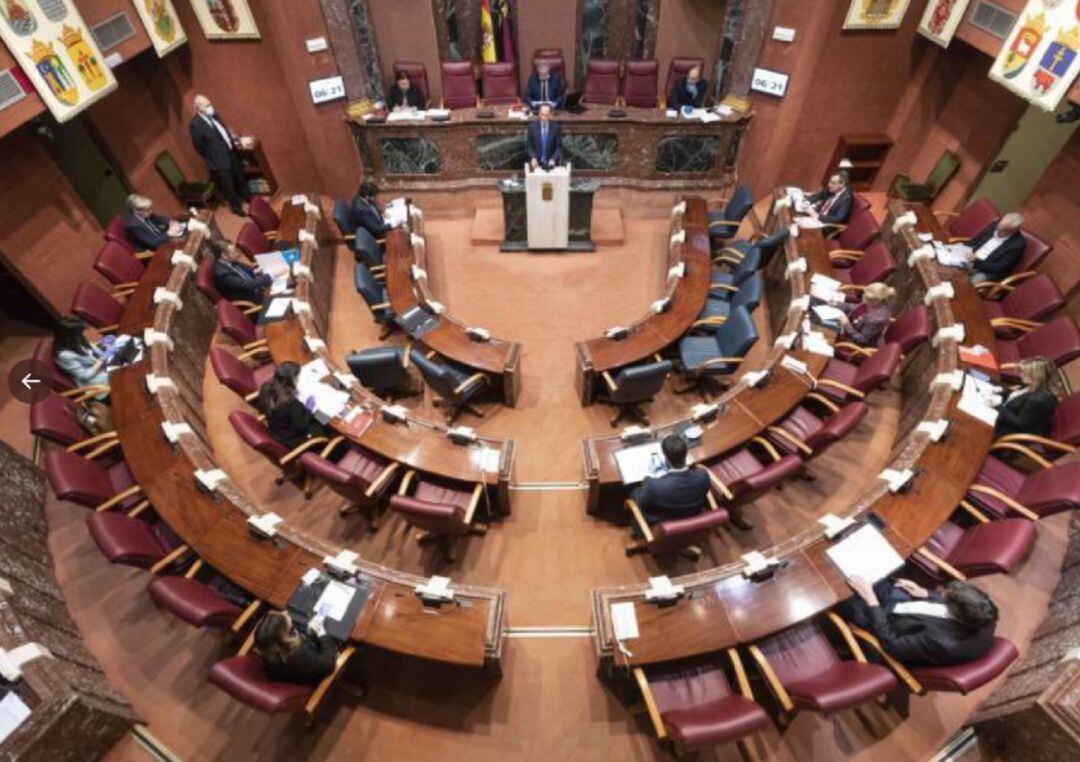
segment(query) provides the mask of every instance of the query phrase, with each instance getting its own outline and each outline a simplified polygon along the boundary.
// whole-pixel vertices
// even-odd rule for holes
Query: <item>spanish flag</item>
[[[494,34],[494,30],[490,5],[490,0],[482,0],[481,17],[481,33],[482,37],[481,50],[481,57],[483,62],[488,63],[493,63],[498,61],[497,51]]]

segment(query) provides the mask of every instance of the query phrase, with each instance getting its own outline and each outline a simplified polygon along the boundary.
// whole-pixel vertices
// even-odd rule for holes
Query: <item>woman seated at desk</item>
[[[293,362],[285,362],[278,366],[273,376],[260,387],[255,406],[266,416],[268,429],[273,438],[291,451],[313,436],[322,436],[327,433],[325,427],[316,419],[311,411],[296,397],[299,366]]]
[[[317,618],[311,622],[311,634],[302,635],[296,630],[289,614],[282,611],[272,611],[264,617],[255,634],[255,647],[263,660],[265,676],[275,681],[311,685],[316,685],[333,673],[339,649],[334,638],[326,634]]]
[[[1012,390],[1000,405],[994,431],[995,439],[1010,434],[1028,434],[1046,437],[1051,433],[1054,415],[1058,402],[1057,370],[1053,363],[1042,357],[1034,357],[1019,361],[1019,370],[1022,386]]]
[[[398,111],[408,109],[414,109],[418,110],[424,108],[423,97],[418,88],[412,86],[410,75],[402,70],[395,73],[395,84],[389,88],[387,99],[387,106],[392,111]]]
[[[54,360],[59,368],[73,379],[77,386],[109,386],[108,353],[88,340],[85,335],[86,325],[80,318],[66,317],[59,320],[53,337],[53,352]],[[103,400],[108,394],[107,389],[96,397]]]
[[[875,346],[888,326],[892,316],[890,302],[895,296],[895,289],[883,283],[875,282],[866,286],[863,292],[862,301],[857,304],[842,304],[838,307],[846,314],[841,320],[840,337],[862,346]]]

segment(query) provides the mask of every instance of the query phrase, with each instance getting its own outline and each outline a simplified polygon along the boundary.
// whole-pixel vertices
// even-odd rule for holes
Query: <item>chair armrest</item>
[[[284,466],[291,462],[307,451],[321,444],[327,443],[330,440],[326,437],[312,437],[307,440],[282,457],[279,461],[279,466]]]
[[[663,739],[667,737],[666,729],[655,700],[650,688],[647,677],[642,667],[636,667],[633,671],[634,677],[641,694],[658,739]]]
[[[697,328],[717,326],[723,325],[727,319],[725,316],[712,316],[714,317],[705,318],[694,321],[691,325],[689,330],[693,330]]]
[[[113,333],[118,330],[119,326],[118,322],[110,325],[100,326],[95,329],[100,333]]]
[[[835,255],[848,255],[857,259],[863,256],[865,252],[861,250],[847,249],[837,249],[827,252],[831,258]]]
[[[1037,464],[1042,468],[1050,468],[1053,464],[1045,458],[1024,445],[1010,441],[1008,442],[1001,442],[992,444],[990,450],[992,452],[999,450],[1008,450],[1020,453]]]
[[[336,447],[346,441],[345,437],[341,435],[333,436],[319,453],[319,456],[324,459],[329,457]]]
[[[781,456],[773,444],[763,437],[759,435],[752,438],[750,441],[761,446],[772,459],[774,463],[781,461]]]
[[[66,448],[67,452],[76,453],[88,447],[92,447],[106,441],[114,440],[118,441],[118,434],[114,431],[110,431],[90,437],[81,441],[71,445]]]
[[[144,499],[137,504],[125,514],[130,518],[136,518],[151,506],[150,505],[149,500]]]
[[[816,386],[827,386],[838,389],[858,399],[864,399],[866,394],[852,387],[832,379],[816,379]]]
[[[263,347],[267,346],[268,339],[262,338],[241,346],[242,350],[247,351],[259,347]]]
[[[373,312],[377,310],[384,309],[388,309],[391,307],[391,303],[388,301],[386,302],[381,302],[376,304],[370,305],[369,309]]]
[[[966,581],[966,576],[961,572],[942,558],[925,547],[919,547],[915,552],[950,576],[959,581]]]
[[[707,469],[705,469],[709,476],[711,486],[727,500],[730,501],[734,501],[734,496],[726,484],[723,483],[722,480],[711,471]]]
[[[736,677],[736,681],[741,694],[750,701],[755,701],[752,689],[744,666],[736,648],[728,648],[727,651],[729,657]]]
[[[745,254],[734,247],[726,246],[713,253],[715,256],[726,255],[730,255],[735,258],[740,262],[745,259]]]
[[[829,611],[826,616],[832,624],[836,627],[856,661],[866,663],[867,660],[865,655],[845,621],[833,611]]]
[[[1000,328],[1016,330],[1022,333],[1028,333],[1044,324],[1041,322],[1021,319],[1017,318],[1002,317],[990,319],[991,324],[995,329]]]
[[[253,348],[238,355],[238,359],[243,360],[249,359],[258,355],[266,353],[269,353],[269,349],[267,345],[262,345]],[[257,392],[253,393],[257,396]]]
[[[606,370],[602,372],[602,377],[610,392],[614,392],[617,390],[617,386],[610,373],[610,372]]]
[[[261,599],[256,599],[252,601],[230,626],[230,630],[234,633],[238,633],[255,614],[256,614],[262,603]]]
[[[992,444],[1012,442],[1029,442],[1038,444],[1058,451],[1064,454],[1070,454],[1076,452],[1077,448],[1065,443],[1033,434],[1016,433],[1002,436]]]
[[[969,486],[968,491],[978,494],[983,494],[996,499],[1004,503],[1010,508],[1020,515],[1033,521],[1039,521],[1039,516],[1033,511],[1002,492],[986,485],[978,484]]]
[[[1019,284],[1038,274],[1038,271],[1032,270],[1028,270],[1010,275],[998,282],[992,281],[985,281],[974,285],[979,292],[989,289],[991,296],[995,295],[997,290],[1010,291],[1014,289]]]
[[[637,525],[647,543],[652,543],[654,539],[651,529],[645,520],[640,508],[634,500],[628,498],[625,502],[625,507],[630,513],[632,518]]]
[[[169,567],[174,562],[191,549],[185,544],[179,546],[155,563],[149,570],[150,575],[156,575],[164,569]]]
[[[243,310],[249,309],[253,307],[259,308],[263,305],[259,305],[251,301],[245,300],[230,300],[233,305]]]
[[[807,399],[812,399],[821,404],[834,414],[840,412],[840,407],[823,395],[815,392],[812,392],[807,395]]]
[[[151,259],[155,256],[155,251],[142,251],[134,253],[135,258],[141,261],[145,261]]]
[[[381,492],[385,487],[393,476],[402,465],[397,462],[390,462],[371,483],[365,493],[366,497],[373,497]]]
[[[203,565],[204,563],[202,559],[196,558],[194,562],[189,567],[183,576],[186,579],[194,579],[196,575]]]
[[[102,444],[86,454],[86,458],[92,460],[120,446],[120,439],[113,439]]]
[[[385,264],[381,265],[376,265],[368,267],[369,271],[373,273],[380,273],[385,272],[386,268]],[[385,240],[384,238],[379,240]]]
[[[251,315],[256,314],[262,311],[262,305],[253,305],[253,306],[242,309],[242,314],[247,315]]]
[[[960,502],[960,506],[971,516],[980,523],[989,523],[991,520],[966,499],[962,499]]]
[[[309,718],[313,715],[319,704],[329,689],[337,679],[346,664],[356,651],[356,646],[351,645],[344,648],[339,654],[335,662],[335,666],[333,672],[318,684],[305,706],[304,711]]]
[[[404,496],[408,494],[408,491],[411,484],[416,475],[415,471],[410,469],[403,478],[398,489],[397,495]]]
[[[264,237],[269,241],[274,241],[277,236],[278,230],[273,230],[263,232]]]
[[[487,375],[479,371],[468,378],[456,387],[455,387],[453,391],[455,395],[460,395],[469,387],[477,383],[487,382]]]
[[[857,262],[861,257],[861,252],[857,255],[841,250],[837,250],[835,251],[830,251],[828,254],[830,261],[840,260],[841,261]]]
[[[71,400],[75,402],[81,402],[100,393],[109,391],[109,385],[98,384],[100,385],[91,385],[65,391],[59,393],[60,396]]]
[[[728,263],[734,266],[741,264],[741,260],[737,260],[733,258],[725,255],[715,257],[711,260],[711,264],[715,265],[720,262]]]
[[[783,439],[803,453],[808,456],[813,455],[813,450],[807,445],[805,441],[793,434],[775,425],[770,425],[767,429],[767,431]]]
[[[719,220],[713,220],[708,223],[708,226],[710,229],[715,227],[722,226],[737,226],[741,224],[741,221],[738,221],[721,219]]]
[[[255,390],[248,394],[243,397],[244,401],[249,403],[253,403],[257,399],[259,394],[259,390]]]
[[[960,216],[960,212],[948,212],[940,210],[933,210],[932,212],[935,217],[955,218]]]
[[[719,364],[739,364],[746,358],[742,357],[717,357],[715,358],[711,358],[702,363],[700,367],[704,368]]]
[[[485,487],[481,481],[474,486],[473,492],[465,511],[464,519],[464,523],[471,526],[477,508]]]
[[[846,623],[853,635],[871,646],[879,654],[890,668],[908,687],[915,695],[923,695],[925,690],[909,671],[906,667],[886,652],[877,638],[868,632],[851,624]]]
[[[718,290],[730,293],[737,293],[740,289],[738,287],[727,284],[715,283],[710,285],[710,291]]]
[[[784,712],[789,713],[794,710],[794,705],[789,695],[777,677],[775,672],[765,656],[757,645],[749,645],[748,650],[754,660]]]
[[[112,290],[114,295],[116,295],[120,292],[127,292],[133,291],[139,285],[139,281],[131,281],[122,283],[114,284]],[[126,293],[125,296],[130,295],[129,293]]]
[[[840,291],[863,292],[867,286],[851,283],[849,284],[843,284],[837,289]]]
[[[122,503],[128,499],[140,493],[142,490],[141,486],[135,484],[98,505],[95,509],[98,513],[104,512]]]
[[[833,348],[842,348],[858,355],[866,357],[870,357],[877,352],[876,348],[865,347],[846,341],[840,341],[835,344]]]

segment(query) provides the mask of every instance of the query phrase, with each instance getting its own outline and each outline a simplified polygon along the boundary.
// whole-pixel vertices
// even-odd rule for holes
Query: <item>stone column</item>
[[[753,0],[744,3],[737,40],[729,69],[727,92],[723,101],[739,113],[745,113],[750,110],[749,95],[753,72],[757,64],[763,45],[768,33],[774,0]]]
[[[383,95],[374,30],[371,26],[367,0],[320,0],[330,42],[345,88],[349,104],[367,99],[373,101],[382,99]]]

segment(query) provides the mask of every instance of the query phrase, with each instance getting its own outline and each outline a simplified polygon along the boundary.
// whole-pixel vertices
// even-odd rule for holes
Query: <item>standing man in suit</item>
[[[700,108],[704,106],[708,91],[708,82],[702,76],[700,66],[694,66],[688,71],[686,76],[679,79],[669,95],[668,104],[669,108],[680,110],[684,107]]]
[[[1020,261],[1026,247],[1026,241],[1021,231],[1023,217],[1018,213],[1005,214],[996,225],[990,224],[974,237],[967,241],[966,245],[972,249],[971,270],[970,278],[973,284],[989,280],[1000,280],[1008,276]]]
[[[385,220],[380,206],[377,201],[378,187],[370,181],[363,181],[360,186],[357,194],[354,198],[350,207],[350,214],[355,228],[364,228],[377,240],[384,239],[389,232],[395,227]]]
[[[181,237],[184,232],[183,225],[163,215],[153,213],[153,203],[149,198],[136,194],[130,194],[126,200],[127,211],[123,218],[125,238],[134,246],[146,250],[153,250],[172,239]]]
[[[907,666],[947,666],[960,664],[986,656],[992,646],[998,615],[997,607],[985,593],[969,584],[957,581],[948,582],[942,593],[928,591],[910,580],[900,579],[893,582],[885,578],[873,586],[861,578],[851,578],[849,583],[858,596],[841,605],[839,612],[851,622],[876,636],[887,653]]]
[[[245,213],[243,206],[250,198],[241,160],[237,152],[239,137],[229,129],[215,110],[209,99],[202,95],[196,95],[194,99],[195,114],[192,118],[189,127],[192,143],[207,165],[212,180],[225,198],[234,214],[241,215]]]
[[[562,163],[561,127],[558,123],[551,120],[552,106],[546,103],[539,106],[537,121],[529,124],[527,131],[528,153],[531,165],[534,170],[538,168],[549,170]]]
[[[560,75],[556,72],[551,72],[550,65],[546,62],[542,61],[537,64],[535,71],[531,74],[526,87],[526,99],[530,107],[534,110],[538,110],[541,105],[545,103],[549,104],[554,108],[562,108],[565,96],[565,83]]]
[[[827,186],[806,198],[810,203],[810,214],[821,222],[827,224],[841,225],[846,224],[850,216],[853,204],[853,194],[849,186],[849,174],[844,170],[839,170],[830,175]]]

